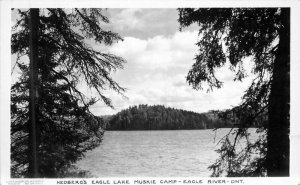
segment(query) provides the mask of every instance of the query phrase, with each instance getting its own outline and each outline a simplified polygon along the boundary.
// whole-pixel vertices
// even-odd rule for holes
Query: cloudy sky
[[[101,46],[97,46],[94,42],[90,42],[91,46],[100,48],[114,54],[122,57],[128,62],[124,64],[124,69],[121,69],[111,74],[114,80],[127,90],[124,95],[128,98],[125,98],[114,92],[109,90],[104,92],[111,100],[115,109],[108,108],[101,100],[91,107],[91,111],[96,115],[109,115],[114,114],[119,111],[133,105],[144,104],[155,105],[159,104],[171,107],[199,112],[205,112],[210,110],[223,109],[238,105],[244,92],[249,85],[251,79],[247,78],[242,82],[233,82],[233,74],[226,65],[223,69],[217,71],[216,75],[224,84],[223,88],[207,93],[206,90],[201,91],[197,91],[187,84],[186,80],[186,76],[194,61],[194,57],[197,52],[197,47],[195,44],[198,39],[198,26],[194,25],[179,32],[178,13],[176,9],[109,9],[105,12],[111,23],[103,26],[107,29],[111,30],[120,34],[124,40],[105,48]],[[12,24],[15,24],[16,14],[13,13],[12,20]],[[81,90],[90,95],[95,93],[82,89]],[[13,81],[17,79],[17,75],[13,75]],[[14,55],[12,58],[12,66],[15,61]]]
[[[233,73],[229,71],[226,65],[223,70],[217,71],[217,75],[224,84],[223,89],[217,89],[209,93],[205,91],[197,91],[187,84],[185,77],[194,62],[193,58],[197,52],[197,47],[195,44],[198,38],[197,26],[195,25],[180,32],[177,20],[178,14],[176,9],[109,9],[107,14],[111,22],[108,28],[118,33],[124,38],[124,41],[115,44],[108,48],[108,51],[122,57],[127,60],[123,70],[119,70],[111,76],[120,84],[128,90],[124,93],[129,99],[123,98],[118,94],[108,91],[105,93],[113,100],[114,110],[106,106],[101,102],[93,106],[91,110],[97,115],[113,114],[132,105],[145,104],[155,105],[160,104],[171,107],[199,112],[203,112],[215,109],[225,109],[237,105],[240,101],[242,95],[249,84],[250,79],[246,79],[243,83],[239,82],[233,82]]]

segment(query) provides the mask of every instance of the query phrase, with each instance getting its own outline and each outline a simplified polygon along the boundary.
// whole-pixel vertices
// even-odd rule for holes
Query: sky
[[[100,46],[91,41],[89,43],[91,47],[97,48],[124,58],[127,62],[124,64],[124,68],[111,73],[112,78],[121,86],[127,89],[124,94],[126,97],[120,95],[110,90],[102,92],[112,100],[113,109],[105,105],[103,102],[99,101],[90,108],[91,112],[98,116],[103,115],[112,115],[130,106],[142,104],[155,105],[162,105],[201,113],[211,110],[221,110],[230,108],[237,105],[241,102],[241,98],[251,81],[250,77],[241,82],[234,82],[234,73],[229,70],[229,66],[225,65],[222,69],[216,71],[216,75],[220,81],[224,82],[222,89],[215,89],[211,92],[207,93],[206,89],[197,91],[186,83],[186,77],[194,62],[194,58],[197,53],[197,47],[195,44],[199,38],[198,33],[199,26],[193,25],[179,32],[178,13],[176,9],[107,9],[104,13],[110,20],[110,24],[104,24],[102,28],[118,33],[124,40],[107,47]],[[80,88],[87,96],[96,94],[84,88]],[[249,65],[245,67],[249,75],[251,66]],[[14,23],[16,18],[15,14],[12,15],[12,23]],[[17,75],[13,75],[13,81],[16,80]],[[13,55],[12,60],[12,67],[15,59]]]
[[[130,106],[140,104],[159,105],[198,112],[206,112],[210,110],[220,110],[230,108],[239,104],[243,95],[251,80],[248,78],[241,82],[233,82],[234,73],[229,70],[228,64],[222,69],[216,72],[217,77],[224,82],[223,88],[213,90],[213,92],[199,91],[194,90],[186,81],[186,77],[189,70],[194,62],[194,58],[197,53],[197,47],[195,44],[198,39],[198,26],[194,25],[179,32],[178,13],[176,9],[108,9],[106,13],[110,21],[110,25],[106,28],[118,33],[123,37],[124,41],[116,43],[106,49],[111,53],[123,57],[128,62],[124,65],[124,69],[119,70],[112,74],[113,78],[123,87],[127,88],[125,94],[126,98],[110,91],[106,91],[106,95],[111,98],[115,109],[111,109],[100,102],[91,107],[91,111],[97,115],[109,115],[117,112]]]

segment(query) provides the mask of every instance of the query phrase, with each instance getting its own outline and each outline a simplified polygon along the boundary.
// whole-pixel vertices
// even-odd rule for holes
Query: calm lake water
[[[106,131],[101,145],[93,150],[88,152],[85,158],[77,163],[78,168],[90,171],[94,177],[175,177],[209,177],[211,173],[207,168],[218,158],[218,154],[214,150],[218,149],[217,143],[221,137],[228,133],[229,129],[221,129],[216,132],[212,130],[187,130],[165,131]],[[255,133],[255,129],[251,129],[251,133]]]

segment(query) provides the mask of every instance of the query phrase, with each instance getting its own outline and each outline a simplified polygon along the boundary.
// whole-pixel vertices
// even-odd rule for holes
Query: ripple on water
[[[214,140],[215,133],[211,130],[188,130],[166,131],[109,131],[105,132],[104,139],[99,147],[87,153],[86,157],[77,163],[77,166],[82,169],[90,171],[94,177],[130,177],[134,176],[159,177],[190,177],[195,176],[208,177],[211,173],[207,168],[216,160],[218,156],[214,150],[217,149],[216,144],[219,138],[220,138],[230,130],[226,129],[220,129],[217,133],[216,143]]]

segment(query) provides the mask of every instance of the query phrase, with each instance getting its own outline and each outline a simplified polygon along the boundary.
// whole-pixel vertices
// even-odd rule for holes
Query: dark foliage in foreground
[[[93,49],[86,43],[86,39],[91,39],[100,44],[109,45],[121,39],[116,33],[104,30],[100,27],[100,23],[108,23],[108,19],[101,14],[102,9],[71,9],[67,11],[63,9],[52,9],[34,9],[38,12],[36,17],[38,33],[37,45],[37,78],[35,82],[37,89],[34,95],[29,93],[30,70],[28,60],[30,53],[29,41],[31,29],[29,24],[30,20],[30,10],[17,10],[20,17],[13,29],[11,49],[13,54],[17,56],[16,64],[21,71],[21,77],[11,88],[11,177],[36,177],[33,171],[32,157],[31,128],[29,101],[30,97],[35,96],[36,111],[35,109],[37,128],[37,139],[38,177],[61,177],[66,176],[65,171],[75,162],[83,157],[85,152],[94,148],[100,144],[103,133],[103,120],[96,117],[89,111],[89,106],[93,105],[97,100],[86,96],[80,91],[78,85],[86,85],[97,92],[97,96],[108,106],[112,106],[110,100],[102,94],[107,87],[121,93],[125,90],[110,78],[110,72],[122,67],[123,59],[114,55],[101,52]]]
[[[252,59],[253,65],[252,72],[255,76],[251,84],[246,91],[243,97],[240,105],[228,111],[236,115],[240,119],[239,129],[232,132],[235,136],[233,141],[228,137],[224,137],[222,141],[223,145],[217,152],[220,154],[220,158],[209,168],[213,170],[213,176],[219,176],[223,175],[232,176],[289,176],[289,134],[290,124],[289,120],[290,84],[289,68],[290,60],[290,9],[286,8],[210,8],[206,9],[184,8],[179,10],[179,21],[181,28],[189,26],[194,23],[199,25],[199,36],[201,37],[197,43],[199,51],[195,58],[195,62],[192,67],[187,76],[188,83],[195,89],[202,89],[204,84],[208,84],[209,87],[208,92],[214,88],[221,88],[223,83],[219,80],[215,74],[216,69],[224,66],[226,62],[229,62],[230,70],[236,74],[234,80],[242,81],[247,75],[244,68],[244,59],[248,57]],[[246,147],[242,150],[236,150],[240,139],[244,138],[248,141],[248,135],[247,128],[258,122],[261,122],[262,127],[256,130],[266,136],[258,139],[256,142],[247,142]]]

